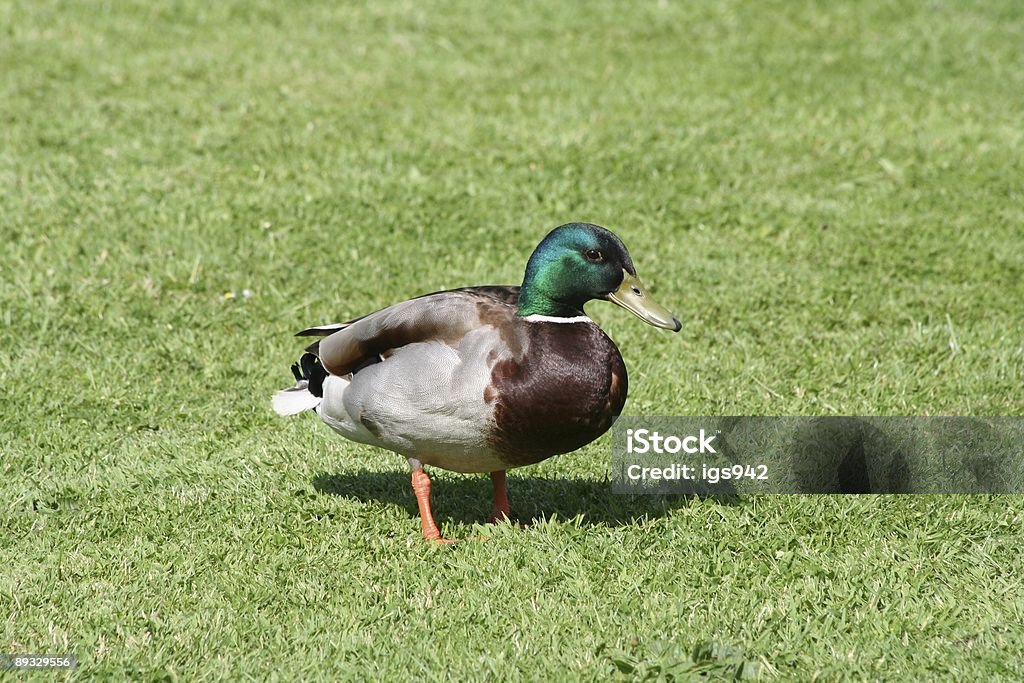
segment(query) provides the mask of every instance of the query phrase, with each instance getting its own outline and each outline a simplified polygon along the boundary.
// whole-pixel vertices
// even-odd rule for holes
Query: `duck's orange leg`
[[[487,518],[487,522],[492,524],[503,520],[510,520],[510,508],[507,496],[506,481],[506,471],[496,471],[490,473],[493,486],[493,505],[491,515]]]
[[[454,541],[442,538],[432,514],[430,499],[431,482],[426,472],[421,469],[417,469],[412,472],[412,486],[418,505],[421,519],[422,535],[425,540],[441,543],[453,543]]]

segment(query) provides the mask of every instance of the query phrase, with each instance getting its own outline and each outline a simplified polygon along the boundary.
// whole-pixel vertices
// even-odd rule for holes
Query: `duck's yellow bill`
[[[650,298],[638,278],[624,271],[624,278],[619,288],[607,295],[609,300],[629,311],[645,322],[659,328],[668,329],[678,332],[681,328],[681,323],[673,314]]]

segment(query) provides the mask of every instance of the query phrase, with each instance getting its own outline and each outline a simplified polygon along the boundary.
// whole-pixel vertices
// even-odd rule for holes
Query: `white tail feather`
[[[303,379],[294,387],[276,392],[272,398],[272,406],[277,415],[288,416],[315,408],[319,405],[322,399],[315,396],[307,390],[307,382]]]

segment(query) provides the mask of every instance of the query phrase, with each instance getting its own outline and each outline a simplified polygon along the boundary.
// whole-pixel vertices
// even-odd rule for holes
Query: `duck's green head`
[[[541,315],[566,318],[583,315],[583,304],[594,299],[607,299],[630,311],[642,320],[657,327],[679,331],[682,326],[678,319],[648,296],[638,278],[630,256],[621,240],[607,229],[592,224],[570,223],[557,228],[547,235],[530,257],[519,297],[518,312],[520,316]]]

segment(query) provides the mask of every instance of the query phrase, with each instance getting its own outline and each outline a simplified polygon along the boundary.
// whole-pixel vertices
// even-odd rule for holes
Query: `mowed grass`
[[[447,286],[519,282],[528,253],[551,227],[573,220],[595,221],[620,233],[653,294],[685,321],[678,336],[656,330],[603,303],[589,310],[619,345],[630,371],[629,415],[1021,414],[1024,409],[1024,7],[1018,2],[525,3],[19,2],[0,1],[0,646],[5,653],[75,653],[81,662],[72,678],[170,680],[568,680],[747,675],[796,680],[1018,680],[1024,677],[1024,502],[1016,496],[767,496],[718,501],[611,495],[608,436],[583,450],[510,475],[513,513],[534,524],[525,529],[478,526],[491,505],[487,478],[434,472],[435,511],[446,535],[469,540],[449,549],[422,543],[405,465],[399,456],[344,442],[309,415],[280,419],[268,407],[303,344],[290,334]]]

